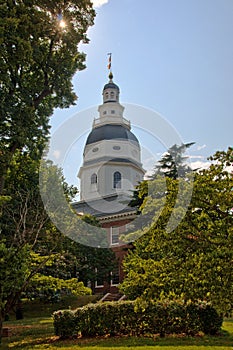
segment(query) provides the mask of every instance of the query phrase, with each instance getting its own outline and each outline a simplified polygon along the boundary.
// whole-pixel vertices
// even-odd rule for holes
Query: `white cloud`
[[[206,157],[199,155],[190,155],[186,157],[189,159],[203,159]]]
[[[189,163],[190,167],[194,170],[197,169],[201,170],[204,169],[208,169],[211,164],[210,162],[202,161],[193,161],[195,162],[191,162]]]
[[[204,145],[198,145],[197,148],[198,151],[207,147],[206,144],[202,144]]]
[[[194,170],[196,169],[200,170],[207,169],[209,168],[211,164],[218,164],[215,162],[206,161],[202,161],[196,160],[198,161],[193,161],[189,163],[190,167]],[[232,165],[225,167],[224,170],[230,173],[233,173],[233,163]]]
[[[107,4],[109,0],[92,0],[93,6],[96,8],[98,8],[104,5],[105,4]]]
[[[58,150],[54,150],[53,153],[54,158],[57,160],[60,158],[61,152]]]
[[[228,172],[233,174],[233,164],[227,167],[226,168],[225,170],[228,171]]]
[[[143,159],[143,167],[146,171],[145,176],[145,178],[147,178],[153,174],[154,173],[154,169],[156,161],[154,157],[152,156],[150,157],[146,157],[148,158]]]
[[[147,169],[154,168],[156,161],[156,160],[152,155],[151,157],[147,157],[143,158],[143,166]]]

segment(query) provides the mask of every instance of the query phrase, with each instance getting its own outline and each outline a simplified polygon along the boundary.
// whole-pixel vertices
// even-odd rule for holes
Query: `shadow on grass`
[[[40,349],[53,349],[51,348],[62,349],[71,348],[75,346],[82,348],[83,347],[99,347],[109,349],[109,348],[128,347],[166,346],[177,348],[178,347],[184,347],[184,350],[189,346],[206,346],[210,347],[212,346],[231,347],[233,343],[233,338],[226,330],[218,336],[201,336],[197,337],[177,336],[168,336],[164,338],[156,337],[112,337],[106,338],[98,337],[94,339],[87,338],[81,339],[60,340],[56,337],[37,337],[32,339],[30,335],[24,336],[24,338],[12,340],[9,345],[11,349],[31,350],[35,346],[38,350],[38,346],[41,345]]]
[[[49,319],[37,319],[31,326],[26,323],[20,325],[15,324],[10,327],[12,331],[12,337],[3,339],[3,349],[8,348],[15,350],[18,349],[24,350],[39,349],[68,349],[97,347],[109,349],[110,348],[124,348],[164,346],[175,349],[179,347],[183,350],[190,346],[197,347],[202,346],[211,347],[232,348],[233,340],[233,319],[224,321],[223,329],[219,335],[215,336],[207,336],[207,335],[191,337],[183,335],[171,335],[161,338],[159,336],[137,337],[130,337],[124,336],[120,337],[107,337],[85,338],[64,340],[60,340],[53,335],[53,325]]]

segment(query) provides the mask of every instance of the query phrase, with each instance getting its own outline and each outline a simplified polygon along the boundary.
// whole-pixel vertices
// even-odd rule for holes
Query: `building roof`
[[[119,90],[117,91],[119,92],[120,91],[119,87],[114,83],[111,81],[109,83],[105,84],[104,88],[103,89],[103,90],[110,89],[108,88],[113,89]]]
[[[114,158],[106,156],[102,156],[104,157],[98,157],[95,159],[90,160],[83,163],[83,166],[88,166],[93,164],[102,163],[108,164],[113,163],[124,163],[128,165],[131,165],[138,168],[143,172],[145,172],[142,168],[142,164],[134,160],[130,160],[125,158]]]
[[[139,142],[135,135],[132,132],[122,125],[115,125],[107,124],[93,129],[90,133],[87,139],[86,144],[87,145],[104,140],[121,140],[125,141],[126,140],[138,143],[139,145]]]
[[[129,201],[129,197],[127,197],[123,194],[116,194],[105,196],[101,198],[94,199],[86,201],[81,201],[74,203],[72,203],[72,207],[79,213],[87,214],[91,214],[99,219],[108,217],[119,216],[129,214],[136,214],[136,209],[128,206]]]
[[[106,84],[105,85],[103,89],[103,91],[110,88],[110,89],[114,89],[118,90],[119,93],[120,89],[119,89],[118,85],[115,84],[112,79],[113,79],[113,75],[112,72],[110,72],[109,77],[109,82]]]

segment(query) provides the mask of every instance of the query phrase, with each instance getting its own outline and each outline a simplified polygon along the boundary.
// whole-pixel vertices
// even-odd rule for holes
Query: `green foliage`
[[[58,311],[53,314],[54,316],[54,322],[55,334],[60,336],[60,338],[69,338],[69,337],[77,335],[76,326],[76,319],[74,313],[70,310],[64,310],[62,311]]]
[[[7,309],[9,304],[14,301],[16,295],[20,292],[22,285],[28,277],[28,262],[30,257],[29,253],[30,251],[29,246],[25,245],[22,249],[18,249],[13,247],[7,247],[3,240],[0,244],[0,282],[1,280],[0,289],[0,310]]]
[[[179,178],[187,178],[188,174],[192,172],[192,169],[188,165],[186,161],[187,157],[183,155],[189,147],[191,147],[194,143],[193,141],[192,143],[182,144],[180,146],[175,144],[171,147],[167,151],[158,162],[154,169],[152,176],[150,176],[149,180],[143,180],[138,184],[133,192],[132,200],[129,204],[130,206],[138,208],[138,214],[142,212],[144,199],[148,196],[148,191],[150,195],[151,193],[150,185],[151,187],[152,185],[150,180],[154,180],[160,177],[165,176],[166,178],[170,178],[175,180]],[[157,195],[160,193],[158,191]]]
[[[17,279],[17,283],[13,282],[10,288],[3,284],[8,280],[2,276],[2,288],[7,288],[4,298],[3,313],[8,313],[18,301],[21,295],[46,301],[54,301],[60,298],[60,294],[71,293],[75,295],[90,294],[90,289],[84,286],[90,281],[94,282],[96,278],[96,269],[101,267],[104,275],[109,273],[114,260],[112,250],[87,247],[71,240],[58,231],[49,219],[41,199],[38,183],[39,171],[39,162],[33,159],[27,154],[21,154],[17,152],[14,157],[14,163],[6,178],[6,182],[11,198],[6,202],[2,209],[1,241],[5,242],[6,249],[13,250],[14,258],[23,259],[22,253],[26,245],[28,253],[27,259],[22,261],[25,267],[22,278],[17,277],[21,272],[20,262],[13,264],[0,262],[4,272],[12,276],[13,280]],[[62,210],[56,193],[53,189],[54,180],[59,184],[67,201],[75,195],[76,189],[67,185],[61,170],[51,164],[44,164],[48,172],[43,174],[45,183],[41,184],[46,187],[49,194],[48,200],[56,204],[56,210]],[[88,222],[91,228],[99,225],[96,219],[90,216],[86,216],[82,219]],[[17,265],[19,272],[15,271]]]
[[[173,301],[160,302],[138,300],[134,301],[113,302],[104,303],[90,304],[76,310],[61,310],[53,313],[55,334],[63,338],[79,335],[92,337],[100,335],[132,335],[155,334],[159,333],[162,336],[175,333],[179,334],[183,333],[195,335],[201,331],[209,333],[210,328],[212,334],[216,334],[221,329],[222,319],[210,305],[206,304],[185,304]],[[214,320],[210,316],[215,315]]]
[[[221,328],[223,319],[222,318],[217,312],[214,308],[209,305],[207,305],[204,307],[201,306],[199,310],[199,315],[201,322],[201,326],[204,333],[207,334],[213,335],[217,333],[219,330]]]
[[[6,249],[6,256],[2,259],[0,268],[6,279],[1,279],[2,291],[0,297],[0,336],[1,334],[1,323],[5,313],[9,311],[19,299],[21,293],[27,286],[32,276],[39,272],[41,265],[32,269],[31,261],[26,256],[29,250],[39,251],[42,256],[48,253],[47,245],[48,239],[43,242],[39,239],[47,232],[58,233],[49,221],[39,193],[39,162],[49,135],[49,119],[55,107],[66,108],[75,103],[76,98],[71,81],[75,71],[84,69],[85,55],[78,50],[78,43],[83,42],[88,42],[86,35],[87,30],[93,23],[95,14],[92,3],[88,0],[52,1],[28,0],[30,1],[2,1],[0,5],[0,79],[1,83],[0,100],[0,155],[1,159],[0,186],[0,213],[2,221],[0,242],[2,250]],[[58,169],[52,168],[67,198],[75,192],[75,188],[69,188]],[[62,28],[61,19],[65,21],[66,26]],[[16,281],[14,285],[10,282],[12,277]]]
[[[83,282],[79,282],[76,278],[65,280],[51,276],[48,276],[37,273],[31,279],[26,291],[25,295],[31,298],[35,299],[39,299],[45,302],[49,302],[59,300],[62,294],[72,294],[76,296],[85,295],[91,295],[91,289],[84,286]]]
[[[92,25],[95,14],[90,0],[73,0],[66,2],[59,0],[55,2],[31,0],[29,1],[6,1],[0,3],[0,64],[1,68],[0,77],[1,82],[0,101],[1,139],[0,146],[1,162],[0,193],[7,192],[4,181],[14,155],[17,150],[29,152],[34,157],[41,157],[45,142],[48,136],[49,126],[49,118],[55,107],[65,108],[75,103],[76,98],[71,81],[75,71],[84,69],[85,54],[78,51],[78,43],[88,41],[86,34],[88,27]],[[65,21],[67,27],[61,28],[60,17]]]
[[[192,146],[194,143],[193,141],[192,143],[182,144],[180,146],[176,144],[169,148],[167,152],[166,152],[158,163],[158,164],[155,168],[154,174],[152,175],[152,179],[155,179],[156,175],[164,175],[167,177],[174,179],[180,178],[184,178],[188,175],[186,174],[192,171],[190,167],[186,164],[187,157],[183,156],[187,149]]]
[[[147,180],[143,180],[136,186],[134,191],[133,192],[132,200],[130,201],[129,206],[133,207],[137,207],[138,209],[138,213],[142,212],[141,211],[140,208],[144,200],[147,197],[148,193],[148,182]]]
[[[157,177],[152,183],[150,195],[145,199],[142,206],[145,213],[151,217],[151,225],[145,228],[141,237],[134,244],[134,249],[124,258],[124,267],[126,276],[121,286],[122,292],[132,299],[142,295],[146,298],[159,299],[165,297],[171,299],[175,298],[194,301],[203,300],[208,301],[219,311],[225,314],[232,312],[233,298],[232,267],[233,255],[233,217],[232,213],[233,193],[233,174],[226,170],[232,162],[232,151],[230,147],[227,152],[219,152],[211,158],[215,161],[208,169],[198,172],[195,177],[192,200],[189,206],[185,206],[186,193],[189,189],[189,182],[184,179],[175,180],[171,178],[166,179],[167,190],[165,191],[159,199],[158,190],[161,186],[161,178]],[[169,231],[166,226],[172,215],[178,218],[183,216],[184,207],[188,209],[186,215],[175,230]],[[175,207],[178,185],[182,195],[177,205]]]
[[[38,185],[39,169],[39,162],[31,158],[27,153],[23,154],[16,152],[11,169],[7,174],[6,181],[8,192],[11,196],[4,204],[2,208],[1,227],[1,234],[0,241],[7,254],[2,253],[4,259],[1,260],[0,268],[2,272],[1,281],[2,294],[1,309],[2,317],[11,310],[19,300],[23,292],[30,298],[40,298],[48,301],[58,297],[60,291],[77,295],[90,293],[90,289],[84,286],[88,280],[94,281],[96,275],[95,268],[103,265],[108,272],[111,267],[112,257],[108,250],[93,248],[88,248],[69,239],[59,232],[49,219],[41,199]],[[52,189],[54,179],[59,183],[66,199],[70,200],[77,190],[67,185],[60,169],[50,164],[44,186],[50,186],[51,199],[59,206],[56,196]],[[94,219],[87,217],[92,224],[99,225]],[[8,287],[10,275],[12,278],[11,283]],[[27,256],[24,258],[23,252],[27,252]]]

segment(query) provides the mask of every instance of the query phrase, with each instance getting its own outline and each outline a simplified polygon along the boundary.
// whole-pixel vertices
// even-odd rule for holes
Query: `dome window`
[[[116,145],[114,147],[113,145],[113,150],[120,150],[122,148],[120,146]]]
[[[92,152],[96,152],[100,149],[97,147],[96,147],[92,149]]]
[[[115,110],[111,110],[111,114],[115,114]]]
[[[117,173],[116,171],[113,175],[113,188],[117,188],[117,189],[121,188],[121,173],[117,171]]]
[[[97,182],[97,174],[95,173],[94,172],[91,176],[91,184],[96,184]]]

